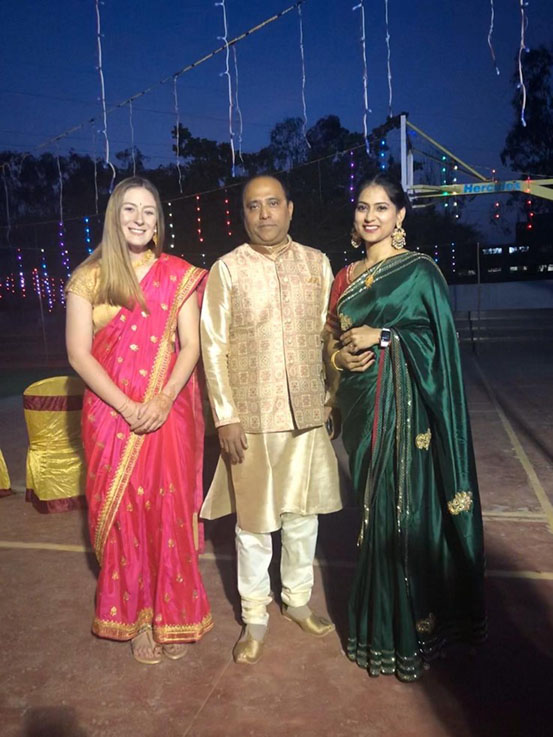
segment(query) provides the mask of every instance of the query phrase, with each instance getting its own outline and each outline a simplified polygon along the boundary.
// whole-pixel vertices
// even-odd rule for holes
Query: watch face
[[[387,348],[391,341],[391,333],[390,329],[385,328],[381,330],[381,335],[379,345],[382,348]]]

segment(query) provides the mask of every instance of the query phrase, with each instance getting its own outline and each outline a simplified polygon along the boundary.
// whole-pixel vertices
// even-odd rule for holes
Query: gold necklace
[[[387,260],[390,257],[386,257],[381,261],[378,264],[374,272],[370,274],[365,278],[364,283],[367,288],[371,288],[375,280],[377,274],[382,266]],[[366,258],[365,261],[366,264]]]
[[[154,253],[151,249],[147,249],[147,250],[142,256],[135,260],[131,262],[134,269],[137,270],[154,259]]]

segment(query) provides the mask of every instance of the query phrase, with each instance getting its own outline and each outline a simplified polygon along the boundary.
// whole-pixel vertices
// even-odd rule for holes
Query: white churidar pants
[[[291,607],[299,607],[307,604],[310,599],[314,580],[313,565],[318,529],[318,516],[283,513],[281,517],[281,534],[282,548],[280,569],[282,586],[281,597],[284,604]],[[271,533],[249,533],[236,525],[236,538],[238,587],[241,598],[242,619],[244,623],[267,625],[269,617],[266,606],[272,601],[269,572],[269,568],[273,554]]]

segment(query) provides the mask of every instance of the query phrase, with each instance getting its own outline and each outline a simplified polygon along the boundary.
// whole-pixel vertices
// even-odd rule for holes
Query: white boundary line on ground
[[[70,545],[40,542],[23,542],[0,540],[0,549],[15,550],[47,550],[60,552],[93,553],[93,549],[82,545]],[[544,571],[488,570],[485,575],[490,578],[519,578],[530,579],[553,580],[553,571]],[[328,561],[315,559],[314,566],[320,568],[336,568],[353,569],[357,563],[353,561]],[[234,562],[235,554],[224,553],[218,554],[207,552],[199,555],[201,560]]]
[[[488,381],[477,359],[474,357],[474,363],[490,399],[511,442],[518,459],[527,475],[530,485],[534,492],[539,502],[547,521],[549,530],[553,535],[553,505],[550,501],[542,485],[530,460],[517,436],[515,430],[500,406],[497,400],[496,395]]]

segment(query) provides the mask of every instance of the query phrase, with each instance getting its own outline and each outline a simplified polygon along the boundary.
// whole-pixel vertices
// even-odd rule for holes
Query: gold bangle
[[[330,358],[330,362],[334,369],[339,372],[343,372],[344,369],[337,366],[335,359],[336,355],[340,352],[341,349],[337,349],[331,356]]]

